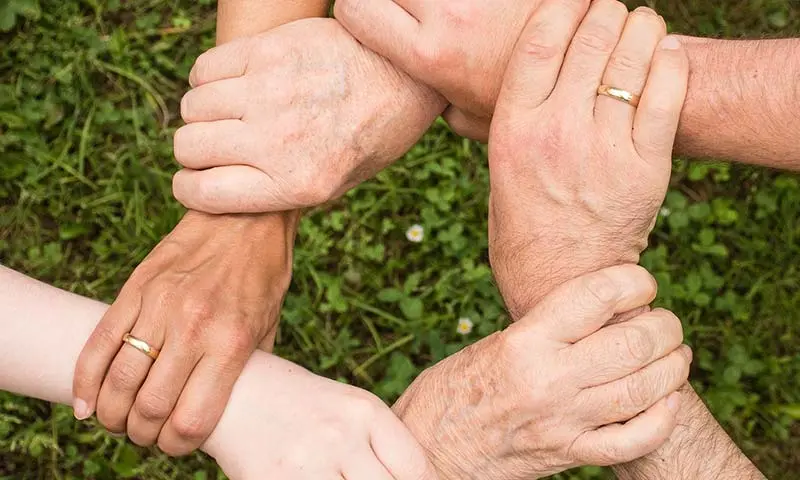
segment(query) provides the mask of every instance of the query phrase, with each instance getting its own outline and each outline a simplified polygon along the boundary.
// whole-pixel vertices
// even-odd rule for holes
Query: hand
[[[574,279],[555,290],[523,319],[505,330],[481,341],[425,371],[393,407],[421,443],[443,479],[501,478],[507,480],[538,478],[583,464],[608,465],[635,459],[659,447],[674,429],[680,396],[675,392],[687,379],[692,356],[688,347],[682,345],[681,322],[669,312],[659,309],[619,324],[604,326],[614,315],[648,304],[656,295],[655,281],[643,268],[631,265],[614,267]]]
[[[334,7],[334,15],[360,42],[384,57],[412,76],[439,91],[452,105],[444,115],[457,133],[484,141],[488,137],[489,124],[501,86],[503,75],[514,45],[527,20],[534,15],[531,28],[540,32],[543,44],[530,46],[536,48],[536,55],[550,55],[557,47],[552,36],[561,15],[584,15],[590,0],[562,0],[537,10],[543,0],[459,0],[437,1],[399,0],[337,0]]]
[[[173,184],[175,197],[187,207],[212,213],[280,211],[318,205],[334,198],[373,175],[404,154],[423,134],[444,107],[444,101],[430,89],[419,84],[361,45],[333,19],[308,19],[295,22],[254,37],[234,41],[212,49],[199,57],[191,73],[192,90],[182,99],[182,117],[188,124],[176,132],[174,149],[177,160],[186,168],[176,174]]]
[[[225,473],[233,480],[265,479],[320,480],[335,479],[358,480],[435,480],[436,476],[421,447],[402,423],[380,399],[363,390],[314,375],[298,366],[274,356],[255,351],[237,382],[225,412],[203,449],[213,456]]]
[[[559,17],[560,21],[550,27],[545,41],[535,22],[528,25],[511,60],[493,122],[489,150],[491,188],[489,230],[491,263],[500,289],[514,318],[518,318],[555,286],[578,275],[614,264],[637,263],[667,190],[671,169],[671,152],[687,87],[688,61],[679,43],[673,37],[665,38],[665,23],[650,9],[640,9],[628,15],[624,5],[614,0],[595,0],[583,21],[577,12]],[[609,97],[596,95],[602,83],[643,95],[638,109]],[[542,59],[538,46],[546,41],[561,47],[550,56]],[[563,0],[551,0],[557,5],[567,5]]]
[[[202,443],[217,423],[236,379],[255,348],[271,349],[280,307],[290,279],[291,255],[295,218],[290,216],[250,217],[215,217],[190,211],[180,223],[149,255],[135,271],[88,340],[79,358],[74,379],[75,411],[78,418],[87,418],[96,408],[98,420],[113,433],[126,433],[137,445],[148,446],[156,442],[165,453],[176,455],[189,453]],[[146,355],[121,341],[127,331],[162,352],[155,362]],[[274,239],[266,249],[264,237]]]

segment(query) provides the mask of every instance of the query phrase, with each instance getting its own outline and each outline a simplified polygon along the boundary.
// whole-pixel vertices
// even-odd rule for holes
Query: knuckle
[[[363,419],[374,418],[381,410],[386,408],[386,406],[377,396],[365,391],[354,391],[348,401],[348,405],[351,409],[351,413],[356,416]]]
[[[177,447],[173,445],[170,441],[162,440],[158,440],[157,445],[159,450],[169,457],[178,457],[182,454]]]
[[[100,402],[97,407],[96,417],[98,422],[109,432],[117,434],[125,432],[125,427],[124,418],[121,418],[117,412],[108,408],[108,406]]]
[[[146,448],[150,447],[154,444],[153,440],[146,437],[138,437],[134,432],[129,432],[128,437],[131,442],[140,447]]]
[[[678,114],[680,107],[673,102],[673,99],[655,96],[657,97],[650,97],[647,108],[646,113],[649,122],[656,124],[670,124]]]
[[[216,182],[206,181],[200,181],[192,185],[192,190],[191,195],[196,201],[205,205],[216,205],[220,199],[220,192],[218,189]]]
[[[244,327],[235,329],[232,333],[229,334],[226,343],[226,350],[230,355],[237,356],[236,354],[245,354],[249,355],[255,349],[255,341],[254,336],[249,328]],[[234,360],[238,363],[238,358]]]
[[[139,395],[134,405],[137,414],[145,420],[151,422],[162,421],[166,419],[171,412],[171,401],[161,394],[154,392],[146,392]]]
[[[190,84],[194,87],[198,87],[207,76],[211,66],[211,58],[212,54],[210,49],[198,56],[190,72]]]
[[[646,73],[646,69],[649,63],[649,59],[634,51],[625,49],[615,51],[610,60],[610,68],[623,74],[631,74],[635,73],[641,76]]]
[[[596,0],[562,0],[563,6],[569,9],[570,18],[579,17],[577,16],[584,17],[589,5],[593,1],[598,1]]]
[[[582,285],[584,290],[589,293],[592,299],[602,306],[608,309],[612,308],[615,302],[618,298],[621,292],[619,285],[605,272],[600,271],[583,278]]]
[[[198,414],[187,414],[187,412],[178,411],[173,414],[171,426],[177,436],[182,439],[193,442],[202,441],[210,433],[210,429],[202,415]]]
[[[349,20],[356,20],[364,15],[360,14],[364,9],[367,0],[337,0],[334,5],[334,17],[338,19]]]
[[[111,328],[102,321],[95,329],[93,333],[94,340],[102,347],[114,346],[118,347],[121,340],[121,337]]]
[[[638,413],[648,407],[651,402],[653,391],[653,384],[642,378],[644,376],[634,376],[626,383],[624,404],[629,406]]]
[[[442,2],[440,5],[440,11],[445,22],[455,28],[462,29],[467,28],[472,25],[481,18],[481,12],[479,11],[482,7],[481,2]]]
[[[171,299],[174,294],[172,285],[166,282],[155,280],[157,281],[152,281],[145,285],[142,290],[143,303],[147,303],[159,309],[163,309],[170,303]]]
[[[135,366],[127,362],[116,361],[112,365],[108,374],[108,380],[113,390],[120,391],[135,391],[139,387],[142,377]]]
[[[641,266],[637,266],[638,270],[642,272],[642,276],[647,279],[646,291],[648,298],[648,304],[652,302],[656,298],[658,294],[658,290],[659,286],[657,281],[653,275]]]
[[[184,446],[174,440],[168,439],[159,438],[157,444],[159,449],[169,457],[178,457],[186,455],[190,453],[192,449],[188,449]]]
[[[625,353],[629,359],[639,365],[644,365],[652,358],[655,347],[654,343],[650,337],[648,330],[644,327],[640,325],[630,324],[625,324],[622,328]]]
[[[676,342],[676,344],[680,344],[684,338],[683,326],[681,320],[671,311],[659,308],[652,311],[652,314],[657,316],[663,323],[663,330],[669,333]]]
[[[295,196],[298,203],[304,206],[317,206],[325,203],[333,198],[333,193],[340,184],[333,176],[330,172],[319,172],[312,168],[305,167],[301,174],[298,183],[299,187]]]
[[[598,448],[594,461],[599,466],[610,466],[621,462],[626,457],[624,447],[610,443],[606,443]]]
[[[521,352],[524,352],[529,345],[525,334],[519,328],[512,328],[501,332],[496,337],[499,344],[499,349],[504,359],[510,359],[514,360],[519,356]]]
[[[446,60],[442,45],[435,42],[418,41],[414,43],[413,52],[416,62],[438,71],[445,68],[445,61]]]
[[[614,50],[619,36],[607,26],[599,25],[594,25],[585,29],[585,31],[579,33],[575,36],[574,40],[581,49],[587,52],[595,54],[606,54]]]
[[[190,333],[194,334],[198,333],[205,324],[214,317],[216,311],[215,302],[207,297],[192,295],[188,295],[181,303],[180,311],[182,318],[187,324]]]
[[[526,58],[528,62],[542,62],[551,60],[560,56],[561,52],[561,46],[551,41],[549,36],[543,35],[538,35],[534,34],[524,38],[518,48],[520,53]]]
[[[318,433],[320,441],[325,445],[331,445],[346,446],[353,440],[350,438],[350,431],[346,425],[343,425],[336,422],[333,422],[322,427]]]

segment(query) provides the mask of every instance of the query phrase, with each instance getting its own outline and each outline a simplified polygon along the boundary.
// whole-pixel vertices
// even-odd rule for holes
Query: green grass
[[[109,1],[2,0],[0,8],[0,80],[0,263],[81,294],[110,301],[137,263],[179,219],[183,210],[170,198],[171,134],[179,124],[178,105],[193,58],[213,43],[213,3],[169,0]],[[421,369],[504,325],[506,318],[488,267],[486,229],[488,186],[485,147],[459,139],[438,124],[401,162],[335,204],[311,214],[302,225],[297,244],[295,277],[283,315],[279,352],[319,373],[367,387],[391,401]],[[692,380],[727,430],[771,478],[796,478],[800,469],[800,229],[800,177],[718,163],[678,160],[667,206],[643,263],[660,278],[660,303],[675,310],[685,322],[687,339],[697,353]],[[0,393],[0,479],[75,478],[218,478],[214,463],[199,454],[176,461],[112,438],[93,426],[72,422],[70,409]],[[691,34],[755,37],[800,35],[800,7],[792,0],[729,1],[716,6],[706,0],[654,1],[674,31]],[[407,242],[403,232],[415,222],[424,225],[427,237],[420,245]],[[455,332],[458,317],[471,317],[477,329],[465,338]],[[583,468],[562,478],[604,478],[606,471]]]

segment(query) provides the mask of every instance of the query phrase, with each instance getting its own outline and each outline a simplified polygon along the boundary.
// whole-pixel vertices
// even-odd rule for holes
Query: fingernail
[[[109,435],[115,438],[123,438],[127,435],[124,433],[117,433],[108,431]]]
[[[93,413],[87,402],[81,399],[75,399],[73,405],[74,415],[76,419],[80,420],[84,420],[90,417]]]
[[[674,35],[670,35],[662,39],[658,47],[664,50],[677,50],[681,48],[681,44],[679,40]]]
[[[652,9],[648,7],[644,6],[640,6],[635,9],[634,12],[642,13],[652,15],[654,16],[658,14]]]
[[[672,412],[677,412],[680,406],[681,400],[680,394],[677,392],[673,392],[667,399],[667,406]]]

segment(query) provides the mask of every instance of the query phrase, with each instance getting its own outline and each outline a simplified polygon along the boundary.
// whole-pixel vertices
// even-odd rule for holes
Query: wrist
[[[677,426],[666,443],[653,453],[629,463],[615,466],[614,470],[619,480],[693,480],[713,477],[723,480],[732,479],[760,479],[764,478],[758,470],[739,449],[713,417],[703,402],[688,383],[682,389],[681,407],[678,414]]]
[[[400,418],[425,451],[440,480],[454,480],[496,478],[503,478],[508,475],[497,470],[496,457],[487,454],[483,443],[464,436],[464,424],[480,425],[488,429],[490,425],[481,423],[479,412],[488,407],[488,402],[506,400],[493,382],[485,383],[488,377],[496,378],[491,373],[500,353],[503,337],[501,332],[496,332],[476,345],[472,345],[422,372],[392,407],[393,414]],[[494,433],[486,436],[495,439]]]
[[[612,266],[627,264],[638,264],[640,255],[647,243],[628,241],[633,236],[620,233],[613,235],[600,234],[596,231],[581,235],[579,230],[571,230],[567,228],[562,232],[543,233],[532,239],[518,239],[511,242],[493,242],[490,238],[490,259],[497,283],[512,319],[516,321],[533,309],[538,302],[552,290],[565,282],[588,273]],[[504,235],[505,238],[515,239],[514,235]]]

